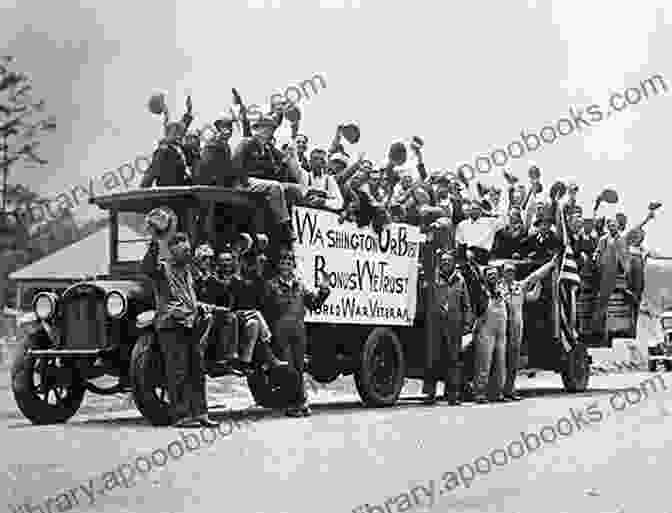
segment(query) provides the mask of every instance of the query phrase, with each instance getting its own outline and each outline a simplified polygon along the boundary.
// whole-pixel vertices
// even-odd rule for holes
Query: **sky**
[[[50,163],[42,168],[15,167],[9,181],[24,183],[50,198],[72,188],[153,150],[161,131],[161,120],[147,111],[147,100],[153,92],[165,91],[172,112],[180,114],[186,94],[192,94],[196,127],[210,122],[230,108],[232,87],[236,87],[248,103],[268,103],[269,97],[320,73],[328,86],[301,103],[303,130],[315,145],[329,145],[337,124],[356,120],[363,136],[351,154],[363,151],[374,161],[383,160],[392,141],[418,135],[425,139],[425,160],[428,168],[450,170],[519,139],[521,130],[536,131],[569,115],[569,106],[606,105],[610,94],[634,86],[658,73],[668,81],[669,93],[652,96],[579,133],[570,134],[510,162],[509,170],[523,179],[532,163],[540,167],[545,183],[572,176],[581,184],[580,201],[589,208],[602,188],[612,185],[622,198],[618,206],[633,222],[644,217],[649,201],[660,200],[665,204],[648,229],[648,245],[672,256],[672,237],[667,236],[672,214],[666,193],[668,120],[672,119],[672,63],[666,54],[672,45],[672,5],[668,2],[545,1],[461,2],[374,0],[268,0],[103,2],[0,1],[0,36],[4,53],[15,56],[17,67],[33,76],[36,90],[58,122],[57,130],[43,139],[42,154]],[[102,214],[95,207],[81,206],[74,213],[81,218]],[[493,171],[486,180],[497,180],[499,171]]]

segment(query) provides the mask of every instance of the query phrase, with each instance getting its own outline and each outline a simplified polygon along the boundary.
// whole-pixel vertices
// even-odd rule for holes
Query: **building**
[[[35,293],[46,290],[57,291],[62,290],[79,281],[94,279],[102,279],[108,277],[110,262],[110,227],[105,227],[83,239],[61,249],[10,274],[8,278],[16,283],[16,305],[19,310],[29,309]],[[119,239],[124,240],[137,239],[143,237],[134,230],[124,225],[119,225]]]

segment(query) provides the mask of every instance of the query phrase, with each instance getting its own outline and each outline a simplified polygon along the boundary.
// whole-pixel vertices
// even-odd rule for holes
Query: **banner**
[[[379,235],[370,228],[359,228],[351,222],[340,224],[338,215],[331,212],[296,206],[293,210],[293,223],[297,239],[295,246],[297,273],[311,290],[318,286],[321,273],[326,273],[332,293],[319,311],[306,313],[306,321],[346,324],[401,325],[410,327],[415,317],[420,243],[424,238],[418,227],[401,224],[387,225]]]

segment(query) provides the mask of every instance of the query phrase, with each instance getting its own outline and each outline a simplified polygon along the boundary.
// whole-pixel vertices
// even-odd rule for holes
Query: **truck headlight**
[[[35,297],[33,301],[33,309],[38,319],[42,321],[48,321],[55,315],[57,302],[57,297],[55,294],[47,292],[40,292]]]
[[[127,307],[127,301],[125,296],[122,292],[118,291],[111,291],[106,298],[106,310],[108,315],[113,318],[120,318],[126,313]]]

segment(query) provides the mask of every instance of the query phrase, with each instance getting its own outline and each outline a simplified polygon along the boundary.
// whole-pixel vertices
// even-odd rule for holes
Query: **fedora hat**
[[[167,110],[165,95],[165,93],[155,93],[150,96],[148,103],[148,108],[151,113],[156,115],[160,115],[166,112]]]
[[[389,159],[391,163],[397,166],[401,166],[406,162],[407,158],[407,149],[403,142],[394,142],[390,147],[388,154]]]
[[[340,126],[340,131],[346,141],[350,144],[355,144],[359,142],[361,133],[358,125],[354,123],[348,123]]]
[[[226,128],[230,128],[233,126],[234,120],[231,118],[227,116],[222,116],[222,117],[214,121],[213,125],[218,131],[222,131]]]

